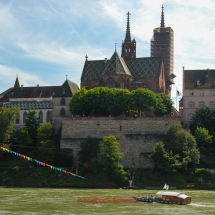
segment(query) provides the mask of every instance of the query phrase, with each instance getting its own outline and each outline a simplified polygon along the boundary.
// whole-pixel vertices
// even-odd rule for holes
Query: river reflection
[[[70,215],[76,215],[80,214],[93,215],[108,215],[127,214],[134,215],[143,214],[154,215],[165,214],[202,215],[215,214],[215,191],[180,190],[174,190],[180,192],[184,192],[192,197],[192,203],[189,205],[173,205],[154,203],[147,203],[139,202],[135,203],[129,202],[121,202],[126,198],[130,198],[133,196],[138,196],[155,195],[158,190],[135,190],[113,189],[71,189],[27,188],[10,188],[0,187],[0,214],[7,214],[40,215],[63,215],[61,214]],[[91,198],[97,198],[101,199],[108,198],[111,200],[106,203],[89,203],[79,200],[85,197],[86,199]],[[113,200],[114,198],[123,200],[117,203]]]

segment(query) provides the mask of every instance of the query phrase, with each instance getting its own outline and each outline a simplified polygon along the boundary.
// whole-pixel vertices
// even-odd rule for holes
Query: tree
[[[51,123],[49,122],[44,121],[43,124],[44,125],[40,125],[42,126],[38,127],[37,131],[37,135],[39,143],[42,145],[44,145],[51,139],[53,131],[53,127]]]
[[[86,113],[85,107],[86,108],[87,108],[85,104],[85,97],[87,92],[88,91],[84,88],[81,89],[76,91],[69,101],[69,109],[71,113],[75,115],[79,115],[85,113]]]
[[[172,110],[173,102],[169,96],[167,94],[163,93],[160,93],[156,94],[156,97],[158,101],[156,106],[154,107],[154,111],[155,115],[160,116],[167,114],[171,114]]]
[[[35,144],[37,143],[37,130],[39,126],[39,120],[37,116],[36,115],[36,110],[30,110],[27,115],[25,119],[25,126],[28,132],[29,133],[32,140],[32,143]]]
[[[198,148],[200,149],[200,151],[204,152],[204,151],[209,149],[211,146],[213,140],[211,139],[213,139],[213,135],[210,135],[208,130],[206,128],[198,127],[198,125],[195,131],[195,136]]]
[[[154,92],[148,89],[140,88],[136,89],[138,90],[134,90],[131,92],[132,96],[132,101],[131,108],[134,110],[138,111],[139,115],[140,114],[143,112],[149,111],[151,107],[156,107],[157,103],[157,100]]]
[[[14,122],[19,116],[19,109],[17,108],[8,108],[0,107],[0,144],[6,143],[9,138],[14,126]]]
[[[191,164],[195,167],[196,164],[199,164],[200,156],[195,139],[192,135],[184,130],[180,124],[172,124],[165,135],[164,139],[164,143],[160,142],[156,144],[156,146],[152,149],[152,153],[150,156],[155,162],[155,164],[160,163],[163,167],[165,171],[173,171],[176,169],[181,169],[186,170],[189,164]]]
[[[196,110],[194,115],[192,119],[194,120],[190,123],[190,130],[193,135],[195,135],[195,130],[196,132],[197,127],[201,127],[206,129],[208,130],[210,135],[213,135],[213,138],[212,149],[215,150],[215,115],[215,110],[212,109],[208,107],[204,107],[206,108],[201,108]]]
[[[119,150],[119,144],[116,139],[115,136],[111,135],[107,136],[105,136],[100,143],[100,148],[99,161],[104,168],[106,169],[113,179],[121,183],[125,182],[126,179],[127,181],[127,174],[124,170],[122,165],[118,162],[122,161],[123,155]]]
[[[164,171],[167,172],[173,172],[180,168],[179,155],[177,154],[174,155],[171,150],[170,152],[166,151],[164,143],[160,141],[161,142],[156,143],[156,145],[152,148],[152,152],[149,156],[150,158],[154,160],[155,164],[155,168],[157,169],[159,165],[162,165]]]
[[[96,139],[91,137],[87,137],[82,143],[81,141],[80,147],[80,151],[78,153],[79,161],[82,165],[86,166],[90,166],[91,160],[94,158],[96,158],[99,152],[99,145],[100,139]]]

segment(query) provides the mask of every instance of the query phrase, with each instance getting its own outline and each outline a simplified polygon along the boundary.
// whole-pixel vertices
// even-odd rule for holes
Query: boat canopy
[[[156,193],[156,195],[169,196],[173,196],[178,197],[184,199],[186,199],[188,196],[189,198],[189,196],[183,193],[176,192],[164,191],[160,191]]]

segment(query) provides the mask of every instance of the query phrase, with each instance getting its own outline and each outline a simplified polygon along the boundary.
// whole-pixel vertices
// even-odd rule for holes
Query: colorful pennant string
[[[24,155],[18,153],[8,149],[1,146],[0,145],[0,150],[2,150],[9,153],[13,154],[29,161],[33,161],[37,163],[39,165],[46,166],[54,170],[59,171],[64,173],[69,174],[73,176],[75,176],[82,179],[86,179],[84,177],[80,176],[68,171],[61,168],[55,167],[43,162],[39,161],[35,159],[33,159]]]

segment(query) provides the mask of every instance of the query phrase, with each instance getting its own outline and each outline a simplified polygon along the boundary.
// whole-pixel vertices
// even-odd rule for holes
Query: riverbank
[[[68,188],[114,188],[127,187],[128,183],[120,185],[110,179],[106,172],[102,172],[95,174],[88,172],[87,169],[83,168],[76,169],[72,168],[68,168],[67,170],[75,174],[83,176],[85,179],[59,172],[46,167],[17,167],[0,167],[0,186],[21,187],[50,187],[55,188],[59,187]],[[165,173],[161,170],[156,171],[152,169],[136,169],[134,176],[134,185],[142,190],[146,187],[163,187],[164,184],[167,184],[171,187],[175,187],[178,189],[215,189],[214,179],[214,175],[212,174],[205,175],[201,174],[194,174],[193,171],[188,171],[185,173],[181,173],[177,172],[169,174]]]

